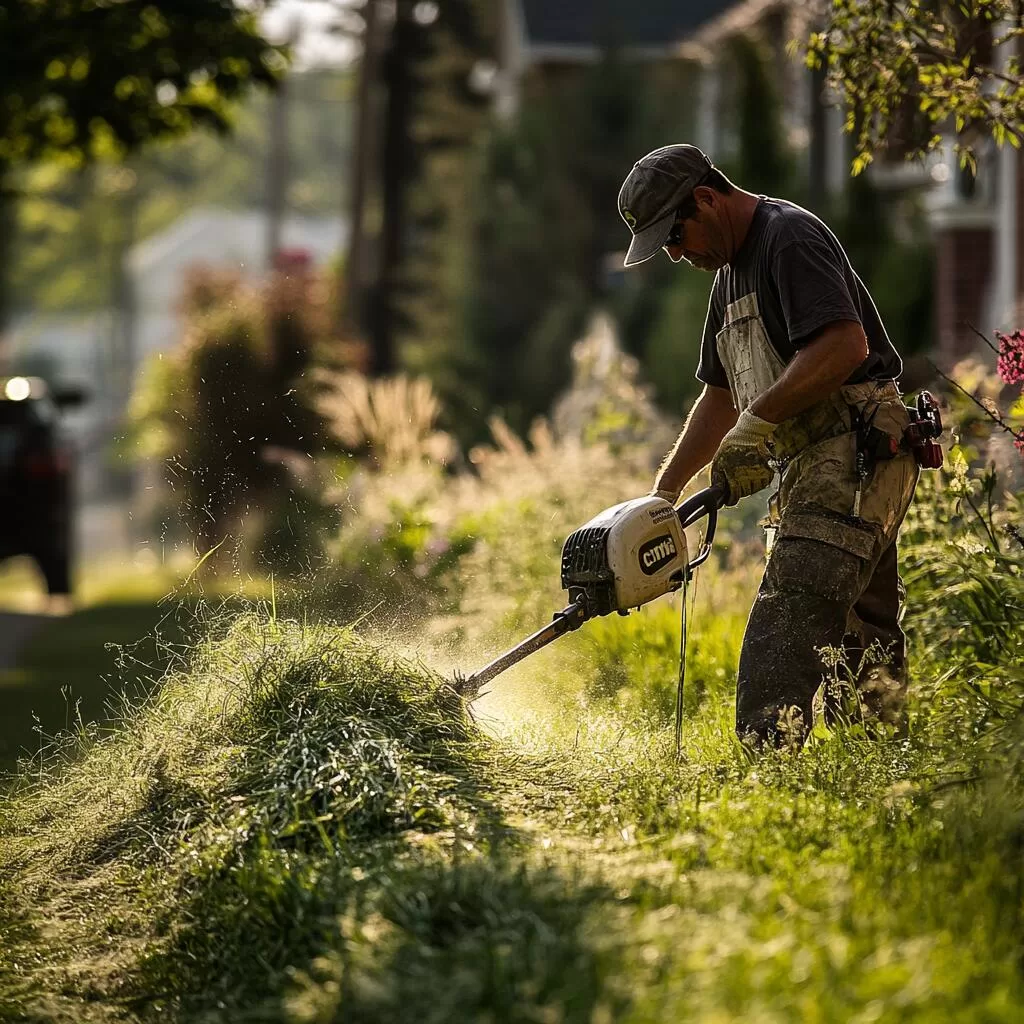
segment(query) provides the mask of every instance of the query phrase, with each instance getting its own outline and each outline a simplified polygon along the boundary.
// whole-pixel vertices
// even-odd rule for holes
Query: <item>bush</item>
[[[149,363],[130,408],[137,457],[161,460],[166,477],[165,510],[159,533],[177,535],[179,522],[185,529],[184,535],[203,553],[231,536],[244,559],[277,568],[301,564],[315,548],[317,510],[302,491],[291,486],[286,462],[321,451],[327,437],[313,404],[308,374],[327,336],[326,290],[311,275],[278,273],[264,288],[247,288],[236,277],[196,271],[189,283],[185,301],[186,332],[179,347],[166,358],[161,354]]]

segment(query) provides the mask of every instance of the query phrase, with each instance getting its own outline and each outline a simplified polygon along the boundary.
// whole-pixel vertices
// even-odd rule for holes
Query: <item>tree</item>
[[[421,27],[410,76],[412,102],[408,110],[408,130],[416,145],[413,173],[392,182],[400,200],[393,206],[398,222],[391,227],[399,258],[385,284],[380,304],[402,364],[420,369],[424,349],[432,349],[458,336],[467,275],[467,240],[472,214],[466,199],[475,172],[478,142],[491,112],[491,99],[476,77],[488,64],[494,45],[495,15],[482,0],[447,0],[437,6],[434,20]]]
[[[459,315],[446,330],[424,337],[415,351],[416,367],[428,372],[458,419],[454,424],[464,441],[474,439],[488,409],[498,407],[514,429],[524,431],[570,381],[570,353],[595,305],[612,304],[619,313],[628,304],[627,347],[642,348],[643,319],[653,314],[642,292],[662,285],[661,276],[645,268],[625,281],[608,262],[608,253],[623,249],[629,233],[616,211],[615,198],[624,175],[638,156],[673,137],[686,136],[688,69],[679,61],[639,65],[611,49],[598,64],[531,79],[530,98],[513,121],[494,124],[475,155],[478,163],[466,177],[469,187],[453,182],[453,210],[464,215],[454,244],[463,251],[458,268],[449,263],[451,278],[459,282]]]
[[[352,172],[350,244],[344,273],[346,302],[341,312],[343,327],[366,333],[373,373],[387,373],[403,362],[404,341],[422,338],[425,326],[418,315],[431,303],[419,301],[431,292],[449,306],[450,288],[438,287],[450,264],[436,238],[443,233],[449,243],[451,214],[464,190],[463,180],[453,188],[449,173],[439,172],[439,153],[462,167],[489,105],[488,98],[471,84],[475,65],[490,54],[493,16],[484,0],[394,0],[383,17],[378,0],[366,0],[362,8],[362,55],[357,116],[357,148]],[[372,248],[365,238],[365,208],[379,208],[380,226]],[[354,21],[350,10],[341,27]],[[435,258],[431,267],[425,257],[427,251]]]
[[[8,308],[4,287],[16,189],[11,173],[40,160],[58,160],[76,166],[98,157],[121,157],[154,139],[183,134],[204,124],[222,132],[229,127],[229,103],[254,84],[273,86],[285,64],[284,54],[260,35],[257,18],[261,3],[240,4],[234,0],[12,0],[0,6],[0,331]]]
[[[124,206],[137,204],[137,236],[145,238],[169,226],[188,209],[208,205],[238,209],[258,208],[265,202],[265,177],[253,171],[266,161],[269,144],[268,121],[274,96],[263,90],[251,93],[233,110],[230,136],[202,128],[185,137],[152,144],[123,164],[102,163],[70,169],[49,161],[18,173],[17,234],[13,244],[9,279],[14,313],[22,309],[76,310],[109,308],[113,302],[111,268],[114,263]],[[343,197],[337,181],[338,166],[347,164],[350,150],[351,73],[332,69],[289,74],[289,181],[287,203],[289,211],[308,216],[332,216],[340,212]]]
[[[1024,129],[1024,88],[1018,42],[1024,32],[1020,0],[817,0],[821,29],[811,34],[805,50],[809,67],[827,69],[829,81],[848,109],[846,128],[855,135],[854,173],[859,173],[879,150],[895,144],[906,157],[921,157],[938,146],[947,125],[956,129],[958,150],[964,163],[973,161],[973,146],[984,136],[1019,147]]]

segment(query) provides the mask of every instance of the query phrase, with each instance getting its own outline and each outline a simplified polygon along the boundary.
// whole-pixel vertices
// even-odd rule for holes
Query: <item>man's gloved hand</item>
[[[661,498],[674,505],[677,501],[681,492],[676,490],[654,488],[650,491],[648,496]]]
[[[728,494],[726,505],[734,505],[743,497],[753,494],[767,486],[774,476],[774,471],[768,466],[769,454],[768,442],[776,425],[760,418],[748,410],[744,410],[731,430],[724,436],[712,463],[711,474],[712,485],[723,488]]]

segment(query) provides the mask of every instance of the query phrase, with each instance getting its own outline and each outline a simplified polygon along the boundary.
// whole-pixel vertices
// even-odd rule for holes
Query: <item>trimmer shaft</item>
[[[542,628],[471,676],[459,681],[459,689],[468,700],[479,696],[481,688],[498,675],[533,653],[540,650],[555,639],[567,632],[577,629],[588,617],[585,600],[580,599],[555,614],[551,623]]]

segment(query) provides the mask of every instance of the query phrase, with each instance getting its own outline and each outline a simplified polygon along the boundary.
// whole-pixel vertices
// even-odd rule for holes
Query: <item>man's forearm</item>
[[[776,424],[797,415],[838,389],[869,354],[867,340],[860,324],[852,321],[838,321],[825,328],[813,342],[798,351],[776,383],[756,399],[750,406],[750,411],[760,418]]]
[[[728,391],[707,386],[698,399],[672,449],[663,462],[656,477],[655,489],[679,493],[693,477],[712,460],[723,437],[736,422],[737,414],[731,403]]]

